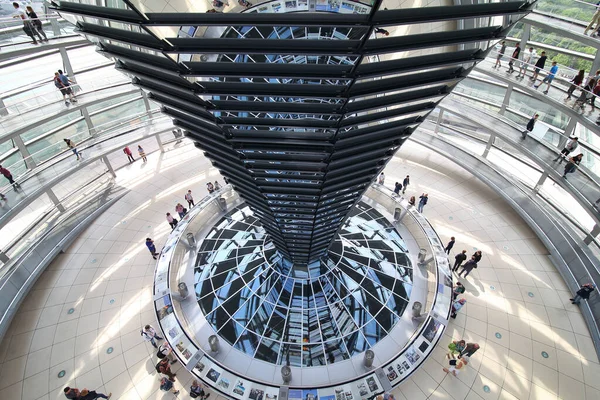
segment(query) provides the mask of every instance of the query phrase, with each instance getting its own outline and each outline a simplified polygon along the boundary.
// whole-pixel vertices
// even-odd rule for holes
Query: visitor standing
[[[482,252],[479,250],[472,255],[472,256],[477,264],[478,263],[481,261],[482,257]]]
[[[462,251],[462,252],[455,256],[455,261],[452,271],[457,271],[458,269],[467,258],[467,254],[466,256],[467,251],[465,250]]]
[[[173,364],[179,361],[178,360],[173,354],[172,349],[168,342],[165,341],[160,345],[158,349],[157,356],[160,360],[166,358],[171,362],[169,363]]]
[[[418,207],[418,211],[422,213],[423,211],[424,206],[427,204],[428,200],[428,194],[424,193],[420,196],[420,199]]]
[[[187,211],[181,203],[177,203],[176,208],[175,206],[176,211],[180,217],[180,218],[184,218],[185,215]]]
[[[448,254],[450,254],[450,251],[453,247],[455,243],[455,237],[451,237],[451,239],[448,243],[445,249],[445,252]]]
[[[72,89],[72,85],[77,83],[68,78],[66,75],[64,75],[63,71],[59,69],[58,71],[59,75],[59,77],[64,85],[69,88],[70,88],[74,96],[75,90]],[[77,98],[73,98],[72,101],[77,102]]]
[[[545,51],[542,51],[541,54],[540,58],[536,61],[534,69],[534,72],[530,80],[535,82],[536,81],[539,74],[540,70],[544,69],[547,58]]]
[[[165,357],[158,362],[156,366],[156,370],[160,373],[168,376],[170,381],[175,382],[175,380],[176,374],[175,374],[171,371],[170,364],[168,358]]]
[[[565,166],[564,172],[562,177],[567,180],[567,174],[575,172],[575,171],[577,167],[580,163],[582,160],[583,156],[582,152],[578,155],[570,158],[568,162]]]
[[[206,393],[202,384],[201,384],[196,380],[194,379],[190,388],[190,397],[195,398],[199,398],[203,400],[207,399],[210,395],[210,393]]]
[[[379,185],[383,185],[385,181],[385,174],[382,172],[381,172],[378,178],[377,184],[378,183]]]
[[[453,289],[453,300],[457,300],[456,299],[459,295],[464,294],[465,290],[466,290],[464,286],[461,282],[457,282],[454,288]]]
[[[469,359],[465,357],[457,360],[455,359],[450,359],[448,368],[444,367],[443,371],[447,373],[451,373],[454,377],[457,377],[461,370],[465,369],[468,364]]]
[[[526,51],[524,56],[523,57],[523,61],[521,64],[519,74],[516,78],[522,80],[526,75],[529,65],[533,65],[536,61],[537,57],[537,53],[535,49],[532,47],[530,47],[528,52]]]
[[[172,230],[177,226],[178,220],[172,217],[172,216],[170,213],[166,213],[166,218]]]
[[[147,160],[145,152],[141,145],[138,145],[138,153],[140,157],[143,161],[144,163],[148,161]]]
[[[526,126],[526,128],[522,133],[522,138],[523,140],[527,138],[527,134],[532,132],[535,126],[535,124],[538,118],[539,118],[539,114],[535,114],[528,122]]]
[[[396,195],[400,195],[400,191],[402,190],[402,184],[398,182],[395,182],[394,192]]]
[[[506,42],[504,41],[501,42],[501,47],[498,53],[497,57],[496,62],[493,68],[500,68],[501,66],[501,60],[503,57],[506,50]]]
[[[543,83],[547,83],[547,87],[545,91],[542,93],[547,94],[548,94],[549,89],[558,71],[558,66],[556,61],[552,61],[552,66],[547,76],[538,85],[534,85],[534,88],[537,90]]]
[[[410,183],[410,178],[408,174],[404,179],[402,185],[403,183],[403,188],[402,193],[404,194],[407,188],[407,187]]]
[[[571,137],[568,141],[564,148],[561,151],[558,156],[554,159],[553,160],[554,162],[559,161],[559,165],[562,161],[564,159],[573,151],[578,147],[578,138],[576,137]]]
[[[158,253],[156,252],[156,248],[154,242],[151,238],[146,238],[146,240],[145,244],[153,257],[156,261]]]
[[[473,356],[477,351],[480,347],[479,344],[475,343],[467,343],[463,351],[460,352],[459,357],[460,358],[467,357],[469,358]]]
[[[210,182],[209,182],[206,184],[208,193],[211,194],[214,192],[214,185]]]
[[[188,205],[190,208],[194,206],[194,201],[191,190],[187,190],[189,191],[185,194],[185,199],[188,203]]]
[[[55,72],[55,75],[53,80],[55,87],[57,87],[61,93],[66,106],[67,106],[71,105],[67,98],[68,97],[71,101],[76,102],[77,102],[77,100],[74,95],[71,88],[68,86],[64,85],[63,81],[61,80],[58,72]]]
[[[568,90],[567,91],[567,96],[564,101],[569,100],[572,96],[573,92],[582,85],[585,75],[585,70],[581,69],[579,72],[570,82],[570,85]]]
[[[214,190],[217,191],[221,189],[222,188],[218,181],[216,180],[215,179],[214,186]]]
[[[514,62],[519,60],[520,53],[521,51],[520,44],[516,42],[516,45],[511,57],[511,58],[508,64],[509,68],[506,72],[510,74],[514,72],[514,68],[513,66]]]
[[[451,316],[454,320],[457,316],[457,314],[460,310],[466,303],[466,299],[462,298],[462,299],[455,300],[452,304]]]
[[[474,268],[477,268],[477,262],[474,255],[473,257],[465,263],[462,267],[461,271],[457,274],[460,278],[464,272],[465,273],[464,278],[466,278]]]
[[[415,196],[411,196],[409,200],[409,206],[413,206],[414,208],[416,201]]]
[[[158,347],[156,343],[156,340],[163,340],[163,338],[159,336],[158,335],[155,329],[150,325],[146,325],[141,332],[142,337],[147,341],[151,342],[151,343],[154,347],[158,349]]]
[[[126,155],[127,156],[130,163],[133,163],[135,160],[132,154],[132,152],[127,145],[123,150],[123,151]]]

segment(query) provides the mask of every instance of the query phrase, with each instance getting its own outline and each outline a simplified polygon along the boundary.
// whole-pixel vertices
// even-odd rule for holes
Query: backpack
[[[190,397],[195,398],[199,397],[199,394],[193,391],[190,391]]]
[[[166,355],[159,349],[157,352],[157,357],[160,359],[162,359],[166,357]],[[157,363],[157,372],[158,370],[159,365]]]
[[[173,385],[173,384],[170,380],[166,378],[162,378],[161,381],[160,385],[160,389],[163,391],[168,391],[172,389]]]

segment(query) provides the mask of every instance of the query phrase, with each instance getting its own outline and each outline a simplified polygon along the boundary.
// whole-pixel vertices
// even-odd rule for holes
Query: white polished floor
[[[507,204],[469,173],[441,157],[412,143],[407,143],[385,170],[389,187],[409,173],[412,183],[405,195],[429,193],[430,200],[424,211],[444,241],[456,235],[455,251],[480,249],[484,255],[479,267],[466,279],[467,304],[447,331],[447,337],[424,366],[395,392],[397,400],[440,399],[600,399],[600,366],[579,309],[568,302],[570,294],[547,256],[547,251],[532,232]],[[140,328],[147,323],[155,324],[151,296],[153,261],[144,244],[144,239],[150,235],[160,247],[170,229],[164,217],[190,188],[198,200],[206,193],[204,187],[207,180],[221,179],[217,172],[190,143],[161,155],[153,154],[143,169],[139,161],[118,172],[118,182],[131,188],[131,192],[101,217],[62,255],[45,272],[21,307],[0,347],[0,400],[64,399],[61,389],[67,385],[113,393],[113,399],[170,399],[174,395],[158,391],[158,378],[154,370],[155,350],[140,337]],[[468,368],[456,378],[443,374],[445,347],[452,338],[478,342],[481,346]],[[179,370],[177,387],[183,389],[180,398],[186,398],[192,376]],[[57,377],[64,369],[65,377]]]

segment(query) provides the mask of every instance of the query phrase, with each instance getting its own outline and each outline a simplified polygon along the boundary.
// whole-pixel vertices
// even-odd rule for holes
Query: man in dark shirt
[[[464,250],[462,252],[455,256],[455,263],[452,269],[452,271],[458,271],[458,269],[461,265],[466,259],[467,257],[466,252],[468,251]]]
[[[528,122],[526,128],[522,133],[522,139],[526,139],[528,133],[532,132],[534,128],[536,122],[539,117],[539,114],[535,114]]]
[[[451,237],[451,239],[448,243],[445,249],[445,251],[448,255],[450,252],[455,243],[455,237]]]
[[[529,79],[535,82],[541,69],[545,68],[545,63],[547,59],[547,57],[545,51],[542,51],[541,56],[537,61],[535,65],[534,72],[533,76]]]
[[[516,46],[511,58],[508,64],[509,65],[509,69],[506,71],[509,73],[515,72],[513,67],[514,61],[519,59],[520,51],[521,51],[520,44],[516,42]]]
[[[410,184],[410,178],[408,174],[404,179],[402,183],[403,184],[403,188],[402,193],[404,194],[408,185]]]

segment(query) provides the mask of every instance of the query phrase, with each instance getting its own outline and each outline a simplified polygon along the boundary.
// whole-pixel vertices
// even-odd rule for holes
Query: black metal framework
[[[148,91],[151,98],[163,104],[163,112],[171,116],[228,180],[252,208],[281,254],[298,265],[310,263],[326,255],[333,238],[350,210],[396,151],[424,118],[485,55],[494,41],[505,36],[511,26],[530,11],[534,2],[522,1],[379,10],[382,0],[376,0],[369,14],[350,14],[303,12],[283,14],[234,13],[216,14],[178,13],[143,13],[126,0],[129,9],[117,9],[63,1],[52,6],[61,13],[76,15],[78,32],[99,41],[100,52],[115,59],[117,68],[133,77],[134,83]],[[442,28],[424,33],[376,37],[375,28],[429,23],[454,20],[453,29]],[[219,36],[159,37],[155,30],[159,26],[203,26],[227,27]]]

